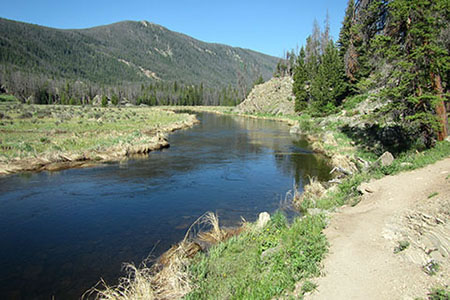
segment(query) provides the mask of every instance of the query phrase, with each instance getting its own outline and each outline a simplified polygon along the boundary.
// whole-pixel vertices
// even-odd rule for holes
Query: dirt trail
[[[332,216],[330,225],[325,231],[330,243],[330,252],[324,262],[324,276],[316,280],[318,287],[316,291],[306,297],[306,299],[414,299],[419,296],[425,298],[427,293],[432,287],[450,285],[450,157],[422,169],[383,178],[369,183],[369,188],[372,192],[365,195],[356,207],[345,207]],[[431,276],[425,273],[423,267],[431,260],[437,261],[440,268],[436,275]],[[410,241],[410,246],[395,255],[393,250],[403,240]]]

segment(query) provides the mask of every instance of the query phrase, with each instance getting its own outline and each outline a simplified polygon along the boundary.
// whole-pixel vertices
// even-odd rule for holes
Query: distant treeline
[[[105,106],[105,100],[112,105],[117,105],[128,103],[138,105],[143,104],[151,106],[158,105],[212,105],[233,106],[239,104],[246,96],[250,89],[242,90],[231,86],[218,88],[205,87],[202,83],[198,85],[188,84],[176,81],[170,82],[158,81],[146,84],[130,84],[107,86],[79,80],[77,81],[52,78],[47,78],[42,75],[26,73],[22,71],[14,71],[4,66],[0,66],[0,93],[8,93],[13,94],[21,101],[25,103],[42,104],[56,104],[73,105],[100,104],[93,102],[102,100]]]

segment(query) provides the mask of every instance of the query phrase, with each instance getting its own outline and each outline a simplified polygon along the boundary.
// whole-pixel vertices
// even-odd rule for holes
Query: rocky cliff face
[[[290,77],[283,77],[281,78],[274,78],[262,84],[255,86],[246,99],[236,107],[235,111],[241,113],[266,113],[278,115],[285,115],[294,114],[294,109],[295,97],[292,92],[293,79]]]

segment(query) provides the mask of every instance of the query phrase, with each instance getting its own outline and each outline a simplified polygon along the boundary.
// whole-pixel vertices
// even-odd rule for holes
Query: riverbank
[[[27,105],[16,103],[0,103],[0,112],[2,128],[0,132],[0,146],[2,150],[0,158],[0,175],[29,171],[38,171],[47,170],[52,171],[69,168],[91,166],[100,163],[121,160],[129,156],[143,154],[169,146],[166,134],[173,131],[191,127],[198,122],[194,115],[178,114],[156,108],[142,107],[107,107],[44,105]]]
[[[448,186],[448,173],[450,169],[448,160],[440,161],[450,156],[450,143],[446,141],[438,143],[435,148],[420,152],[408,152],[398,155],[391,163],[383,164],[376,154],[362,147],[345,134],[339,130],[340,123],[322,119],[314,119],[304,116],[292,118],[306,135],[312,143],[315,149],[331,158],[333,166],[340,168],[332,185],[314,182],[306,187],[304,195],[295,197],[296,205],[307,217],[317,221],[324,218],[333,224],[334,212],[345,206],[350,210],[362,201],[366,201],[363,194],[368,194],[365,182],[384,177],[385,185],[397,180],[401,182],[403,177],[414,176],[412,171],[426,166],[430,167],[419,172],[433,172],[433,178],[439,176],[441,184]],[[279,290],[275,292],[258,284],[263,278],[259,275],[265,271],[257,266],[264,265],[264,260],[258,259],[244,251],[235,253],[236,249],[251,249],[252,243],[243,236],[219,246],[221,253],[215,257],[205,256],[198,262],[194,263],[194,278],[200,282],[201,290],[192,294],[205,296],[216,291],[228,291],[228,296],[234,295],[227,287],[234,286],[246,277],[242,297],[250,295],[265,298],[283,295],[300,297],[320,287],[321,281],[312,280],[318,275],[322,259],[326,257],[322,251],[313,247],[322,245],[322,235],[318,234],[308,255],[313,255],[312,265],[303,265],[298,273],[288,278],[296,277],[298,281],[294,290],[288,279],[281,287],[276,285]],[[432,245],[421,247],[420,235],[410,234],[408,242],[414,245],[406,256],[415,255],[414,271],[420,279],[420,288],[415,289],[404,285],[398,287],[395,291],[406,292],[417,297],[426,297],[426,293],[437,287],[436,293],[448,293],[448,282],[445,282],[447,271],[440,272],[437,276],[443,280],[437,280],[425,271],[435,255],[442,251],[439,264],[443,269],[448,267],[441,261],[448,251],[448,234],[438,235],[431,231],[427,243],[433,243],[433,235],[445,238],[435,251]],[[415,185],[415,194],[421,195],[421,199],[415,198],[416,215],[439,220],[445,228],[449,221],[448,214],[442,217],[437,208],[448,207],[449,191],[440,189],[431,192],[430,185],[424,184]],[[258,252],[261,256],[267,249],[270,254],[289,251],[289,246],[283,239],[288,231],[289,226],[280,231],[280,236],[275,240],[268,238],[272,247]],[[393,250],[402,242],[401,237],[397,236],[388,241],[386,256],[393,255]],[[326,300],[339,286],[331,277],[332,286],[324,286]],[[400,189],[409,186],[407,182],[390,193],[401,197],[411,199]],[[269,277],[282,270],[287,271],[283,264],[270,266]],[[447,199],[443,205],[438,201],[432,201],[434,209],[423,203],[437,195],[441,197],[432,199]],[[365,251],[355,246],[365,245],[361,238],[353,241],[354,249],[344,248],[350,251]],[[393,212],[398,215],[407,210],[409,206],[400,204]],[[328,225],[324,233],[329,241],[334,242],[328,233],[332,225]],[[225,278],[219,278],[217,270],[227,270]],[[332,244],[330,251],[332,256],[340,247]],[[205,274],[216,274],[215,279],[202,279]],[[340,237],[342,232],[337,225],[332,231]],[[379,276],[381,284],[393,278]],[[230,270],[233,261],[242,261],[234,269]],[[354,225],[346,219],[350,231],[355,231]],[[384,200],[391,204],[392,198],[383,194]],[[348,281],[348,288],[352,288],[356,278]],[[373,234],[383,237],[385,231],[381,230]],[[363,260],[359,261],[358,267],[370,262]],[[354,269],[352,275],[359,277],[361,273]],[[243,262],[248,262],[249,268],[242,268]],[[374,217],[367,213],[364,218],[369,219]],[[387,268],[381,272],[390,273],[391,269]],[[429,166],[440,160],[437,166]],[[325,263],[325,273],[328,265],[328,259]],[[281,120],[286,117],[273,117]],[[301,249],[298,245],[293,251]],[[282,258],[281,262],[290,261]],[[339,276],[339,271],[332,276]],[[400,235],[400,229],[395,234]],[[245,269],[250,272],[241,272]],[[361,237],[366,237],[362,232]],[[445,170],[441,170],[443,165]]]
[[[303,213],[305,217],[298,217],[289,225],[281,214],[276,214],[264,225],[244,223],[238,236],[226,236],[206,248],[198,247],[195,238],[188,243],[182,242],[168,253],[179,253],[158,265],[157,269],[144,267],[140,269],[132,268],[128,278],[127,292],[120,299],[133,299],[136,285],[133,280],[144,270],[149,283],[143,292],[157,299],[160,290],[173,290],[176,296],[165,295],[166,298],[178,298],[182,296],[188,299],[215,297],[220,298],[265,298],[299,296],[306,295],[317,288],[317,283],[314,278],[320,275],[322,263],[328,250],[327,241],[323,230],[333,217],[333,213],[343,206],[356,207],[362,199],[361,195],[365,190],[359,187],[364,182],[429,165],[450,155],[450,143],[445,141],[437,144],[435,148],[420,152],[410,152],[401,154],[389,165],[381,165],[376,154],[362,147],[339,129],[343,125],[337,120],[311,118],[307,116],[275,116],[239,114],[229,109],[208,108],[207,111],[223,114],[234,114],[254,118],[262,118],[288,122],[291,126],[291,133],[307,136],[316,151],[329,157],[333,166],[338,168],[335,180],[329,183],[319,183],[313,180],[303,195],[291,191],[292,200]],[[170,272],[170,288],[160,281],[161,272],[165,272],[173,267],[172,261],[179,262],[175,274]],[[192,249],[193,246],[197,252],[208,251],[189,258],[184,253],[193,253],[182,249]],[[177,107],[176,109],[195,111],[206,111],[201,107]],[[107,294],[102,294],[99,299],[108,299]],[[182,290],[176,290],[177,281]],[[117,290],[108,288],[109,293]],[[428,290],[434,287],[430,285]]]

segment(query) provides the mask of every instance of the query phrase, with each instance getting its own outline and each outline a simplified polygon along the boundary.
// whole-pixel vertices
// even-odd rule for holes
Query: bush
[[[108,100],[106,96],[104,95],[103,94],[101,101],[101,105],[102,107],[106,107],[108,104]]]

